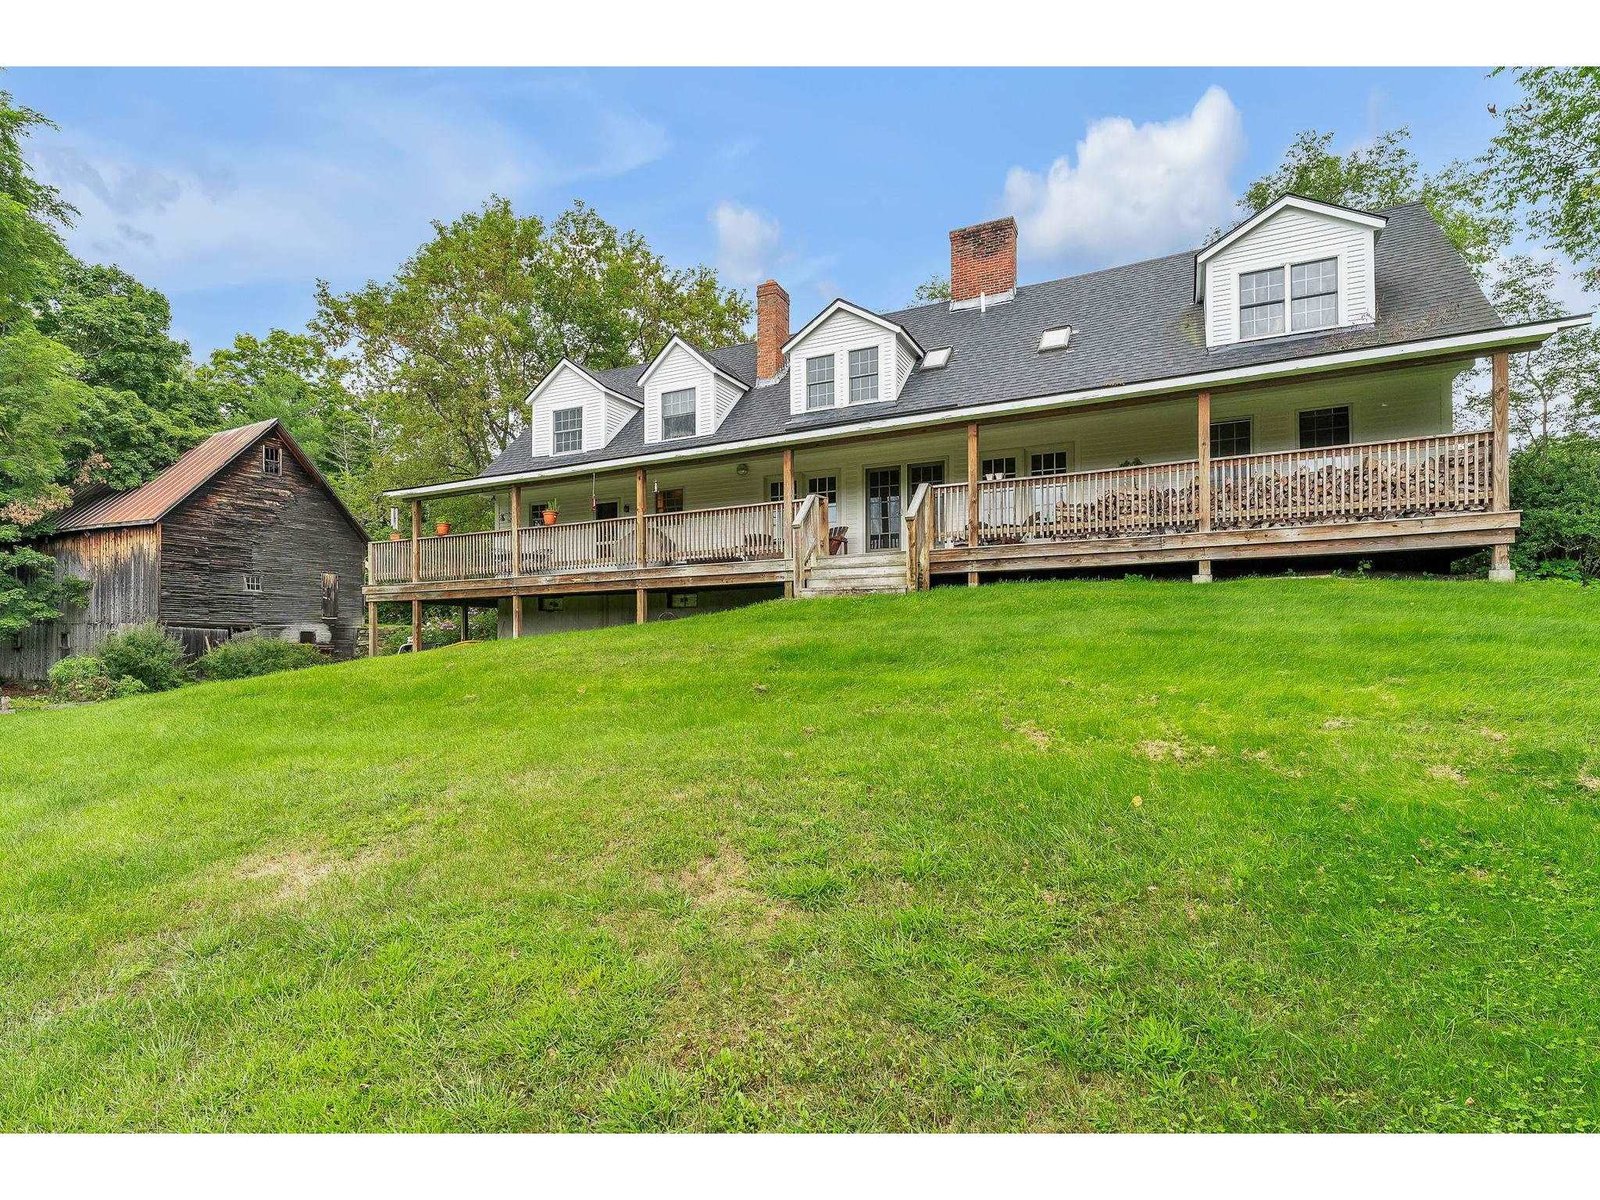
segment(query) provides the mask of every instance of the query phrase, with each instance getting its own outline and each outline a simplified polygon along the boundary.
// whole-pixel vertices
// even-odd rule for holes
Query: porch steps
[[[831,556],[817,559],[799,596],[804,598],[845,595],[902,594],[906,592],[906,554],[901,551]]]

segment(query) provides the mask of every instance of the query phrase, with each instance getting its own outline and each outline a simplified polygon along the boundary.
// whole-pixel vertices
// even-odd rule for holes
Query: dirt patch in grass
[[[1462,784],[1467,782],[1466,777],[1462,772],[1453,766],[1446,764],[1436,764],[1428,768],[1427,775],[1431,778]]]
[[[233,872],[235,879],[247,881],[264,881],[274,886],[269,899],[275,903],[291,903],[303,898],[329,878],[357,874],[369,867],[377,856],[376,852],[366,851],[352,857],[346,857],[303,849],[297,849],[253,856],[242,861]]]
[[[1214,746],[1163,740],[1147,740],[1139,743],[1138,749],[1142,755],[1152,762],[1164,762],[1168,761],[1181,762],[1211,757],[1217,752]]]

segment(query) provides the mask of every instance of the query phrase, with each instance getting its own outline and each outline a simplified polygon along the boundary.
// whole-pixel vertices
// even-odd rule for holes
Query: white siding
[[[532,452],[536,458],[552,454],[553,438],[552,422],[554,411],[580,406],[584,409],[583,428],[583,451],[603,449],[638,408],[612,396],[567,364],[561,364],[555,375],[533,403],[530,418],[532,425]]]
[[[661,398],[664,393],[689,388],[696,389],[696,435],[703,435],[715,429],[716,419],[715,374],[690,351],[681,345],[673,345],[652,369],[645,383],[645,442],[662,442]]]
[[[744,389],[720,377],[715,377],[716,393],[715,423],[718,428],[744,392]]]
[[[897,369],[897,354],[902,352],[897,335],[848,311],[840,310],[832,315],[792,348],[790,354],[791,414],[806,412],[806,359],[830,354],[834,359],[834,390],[836,407],[849,404],[849,351],[874,346],[878,348],[879,384],[879,401],[893,400],[897,394],[898,383],[904,379]]]
[[[1204,265],[1208,347],[1238,342],[1238,276],[1243,273],[1336,257],[1339,262],[1339,325],[1359,325],[1375,320],[1374,230],[1339,219],[1288,207],[1222,251]]]

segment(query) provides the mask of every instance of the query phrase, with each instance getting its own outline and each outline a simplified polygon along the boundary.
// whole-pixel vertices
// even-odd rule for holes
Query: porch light
[[[748,476],[749,468],[747,463],[741,462],[736,467],[735,472],[737,476],[741,477]]]

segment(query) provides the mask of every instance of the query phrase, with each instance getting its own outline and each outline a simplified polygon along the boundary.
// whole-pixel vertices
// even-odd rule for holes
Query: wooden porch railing
[[[1492,433],[1484,431],[1342,446],[1316,450],[1245,455],[1215,460],[1212,469],[1213,527],[1219,529],[1301,525],[1344,520],[1371,520],[1490,509],[1492,501]]]
[[[1210,468],[1212,529],[1272,527],[1488,510],[1492,505],[1492,432],[1482,431],[1315,449],[1277,452],[1213,459]],[[1148,466],[986,481],[979,484],[979,543],[986,546],[1036,540],[1064,541],[1193,531],[1199,529],[1199,463],[1192,460]],[[968,539],[967,484],[958,482],[933,488],[934,543],[941,548],[964,546]]]
[[[924,590],[930,586],[929,555],[933,540],[933,504],[930,483],[920,483],[915,491],[903,517],[907,589],[911,591]]]
[[[668,566],[785,558],[784,502],[774,502],[648,515],[646,519],[646,566]]]
[[[814,493],[806,496],[795,516],[791,530],[793,550],[793,586],[796,594],[802,591],[817,558],[826,556],[828,532],[825,498]]]

